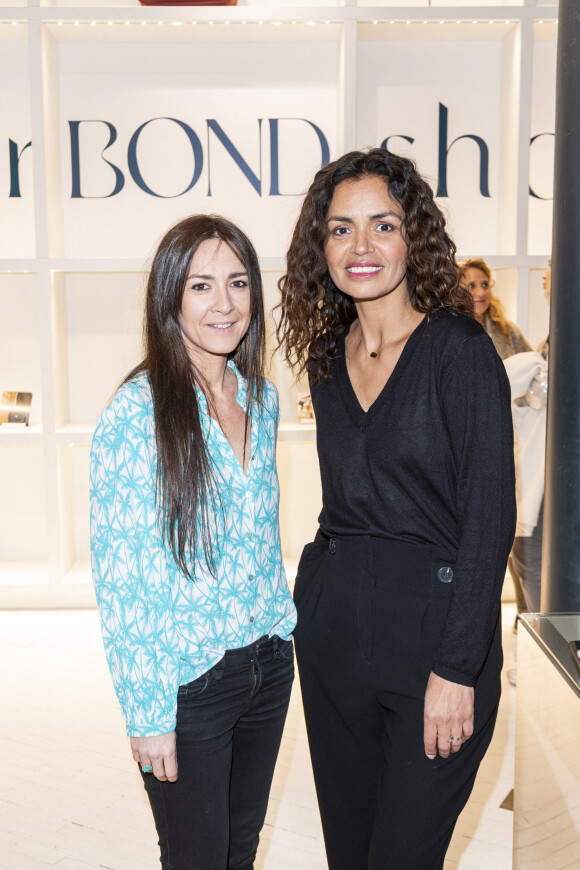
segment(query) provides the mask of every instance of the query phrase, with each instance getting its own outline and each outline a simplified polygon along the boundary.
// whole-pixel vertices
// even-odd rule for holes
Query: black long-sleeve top
[[[452,601],[433,670],[440,677],[465,685],[473,685],[488,652],[499,611],[503,579],[515,529],[516,515],[510,388],[502,361],[482,327],[473,319],[436,310],[413,331],[385,387],[366,413],[359,404],[347,373],[343,334],[331,366],[331,381],[313,384],[311,389],[317,424],[317,442],[323,490],[323,507],[319,519],[321,530],[328,535],[369,535],[429,545],[442,557],[454,563]]]

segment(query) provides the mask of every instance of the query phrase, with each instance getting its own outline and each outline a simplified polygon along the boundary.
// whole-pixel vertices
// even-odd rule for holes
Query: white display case
[[[137,1],[0,0],[0,87],[4,107],[0,129],[6,147],[0,165],[4,201],[0,213],[0,388],[33,391],[31,425],[22,432],[0,432],[0,463],[4,495],[0,539],[0,606],[76,606],[93,602],[88,576],[88,450],[97,415],[121,379],[140,357],[143,295],[148,263],[159,236],[173,220],[196,211],[222,212],[244,226],[257,245],[263,270],[267,309],[275,307],[284,256],[305,188],[322,162],[352,148],[379,145],[390,135],[390,147],[414,158],[438,191],[461,257],[483,256],[495,271],[497,289],[509,314],[534,344],[547,333],[548,309],[541,290],[541,275],[550,253],[557,3],[416,0],[412,2],[241,2],[235,7],[141,7]],[[308,392],[273,355],[269,373],[279,388],[283,421],[280,434],[281,521],[285,556],[295,558],[313,533],[320,504],[313,426],[296,424],[296,401]]]

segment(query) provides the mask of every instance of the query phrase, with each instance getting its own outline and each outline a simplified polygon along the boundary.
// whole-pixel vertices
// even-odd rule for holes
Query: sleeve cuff
[[[475,683],[475,677],[452,669],[439,664],[435,664],[432,670],[435,675],[443,679],[468,687],[473,687]]]
[[[132,737],[140,737],[157,736],[175,731],[176,727],[176,719],[174,715],[173,717],[150,724],[130,722],[126,723],[127,736]]]

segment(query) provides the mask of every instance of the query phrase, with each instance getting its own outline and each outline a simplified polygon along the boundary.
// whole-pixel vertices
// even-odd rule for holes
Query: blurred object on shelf
[[[307,395],[298,401],[298,422],[312,422],[315,418],[311,396]]]
[[[30,411],[32,396],[32,392],[4,391],[2,397],[0,404],[0,425],[5,424],[21,424],[25,426],[29,426]]]
[[[196,6],[233,6],[237,5],[237,0],[139,0],[140,4],[146,6]]]

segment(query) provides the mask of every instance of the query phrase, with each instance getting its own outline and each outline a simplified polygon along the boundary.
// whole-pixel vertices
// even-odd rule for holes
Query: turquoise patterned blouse
[[[146,375],[139,377],[121,387],[101,416],[93,438],[90,463],[91,549],[92,571],[100,613],[105,650],[117,696],[123,711],[129,736],[149,736],[175,730],[177,689],[209,670],[228,650],[242,647],[267,634],[289,639],[297,618],[283,569],[278,520],[279,487],[275,462],[275,450],[279,414],[276,388],[266,381],[262,406],[252,406],[251,455],[246,475],[218,424],[208,416],[206,398],[198,391],[203,428],[223,507],[213,517],[216,530],[214,537],[215,579],[202,558],[196,560],[195,582],[184,577],[159,532],[155,503],[156,451],[152,397]],[[238,379],[238,403],[245,409],[247,384],[233,364],[229,363]]]

